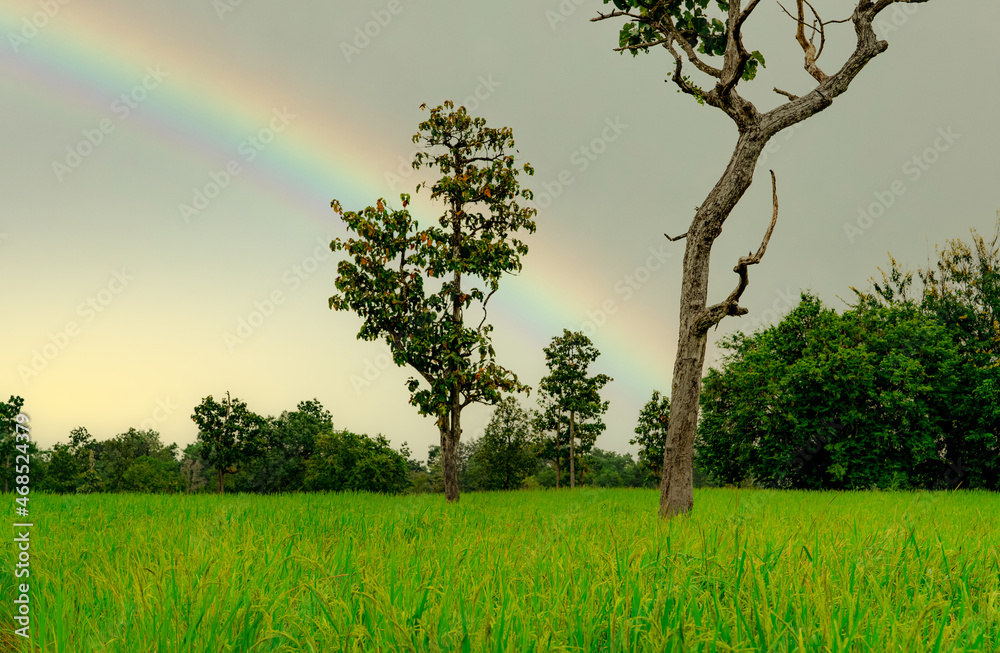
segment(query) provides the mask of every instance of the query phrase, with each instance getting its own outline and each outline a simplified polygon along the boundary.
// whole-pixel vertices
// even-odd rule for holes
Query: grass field
[[[663,523],[655,518],[655,490],[585,490],[467,494],[453,507],[438,496],[302,495],[280,496],[38,496],[32,496],[31,589],[33,650],[50,652],[381,651],[905,651],[1000,651],[1000,497],[986,493],[818,493],[709,489],[696,491],[693,515]],[[5,604],[13,605],[13,544],[9,536],[1,579]]]

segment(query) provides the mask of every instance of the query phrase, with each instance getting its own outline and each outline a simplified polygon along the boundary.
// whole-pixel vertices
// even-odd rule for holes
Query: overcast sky
[[[454,99],[495,127],[512,127],[521,159],[534,164],[536,176],[522,179],[536,194],[539,213],[522,274],[504,281],[490,305],[498,359],[533,387],[545,372],[542,348],[566,328],[586,331],[602,354],[592,369],[615,377],[604,393],[611,403],[599,447],[626,452],[639,410],[655,388],[668,393],[675,348],[682,243],[668,243],[662,233],[680,234],[726,165],[736,134],[729,119],[663,83],[673,68],[665,51],[634,58],[614,53],[620,22],[589,23],[603,4],[577,0],[290,2],[271,0],[105,0],[101,3],[6,0],[0,6],[0,272],[3,276],[0,394],[23,396],[39,445],[46,449],[81,425],[102,440],[134,427],[153,428],[182,447],[197,438],[191,412],[204,396],[231,393],[261,415],[277,415],[314,396],[333,413],[335,426],[408,443],[421,458],[438,438],[436,426],[407,403],[409,370],[391,367],[383,344],[357,341],[358,317],[328,310],[337,261],[326,245],[346,233],[328,204],[335,198],[352,210],[410,191],[425,176],[407,169],[422,104]],[[720,301],[734,288],[736,259],[758,246],[771,214],[767,169],[776,171],[782,213],[762,264],[751,269],[743,319],[728,318],[711,336],[709,362],[717,360],[716,342],[726,334],[774,322],[808,289],[836,308],[893,256],[907,267],[923,265],[945,239],[991,232],[1000,206],[997,114],[1000,53],[988,28],[1000,23],[1000,3],[933,0],[885,14],[878,31],[891,45],[827,111],[777,138],[759,164],[756,181],[728,222],[714,252],[709,301]],[[773,0],[765,0],[745,27],[745,45],[763,52],[768,66],[743,92],[764,111],[783,101],[771,88],[802,94],[811,88],[791,24]],[[821,63],[832,74],[852,47],[853,28],[833,25]],[[481,434],[490,410],[472,407],[463,415],[464,439]],[[825,18],[844,18],[853,2],[816,1]],[[418,216],[437,217],[442,207],[416,202]]]

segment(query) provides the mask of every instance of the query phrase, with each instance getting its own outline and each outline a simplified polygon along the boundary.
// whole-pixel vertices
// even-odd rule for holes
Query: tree
[[[421,378],[409,378],[410,401],[422,415],[434,416],[440,433],[446,498],[451,502],[459,500],[457,452],[461,434],[461,411],[471,403],[496,404],[506,392],[528,390],[513,373],[497,364],[490,336],[493,326],[486,324],[486,308],[503,274],[519,272],[528,247],[514,234],[535,231],[534,209],[519,206],[518,198],[532,199],[531,191],[519,189],[513,155],[508,153],[515,145],[510,128],[488,129],[483,118],[473,118],[450,102],[431,110],[428,120],[420,124],[413,141],[438,152],[417,152],[412,163],[415,170],[425,166],[439,169],[443,176],[431,187],[430,200],[442,200],[447,208],[436,224],[422,229],[407,209],[411,196],[401,194],[402,209],[393,210],[381,199],[361,212],[344,212],[337,199],[330,204],[359,238],[336,239],[330,244],[333,251],[345,250],[351,258],[338,263],[337,294],[329,299],[331,309],[353,311],[364,320],[357,338],[365,340],[386,339],[396,365],[410,365]],[[483,312],[476,327],[466,326],[464,316],[475,303]],[[466,287],[470,277],[480,279],[483,284]],[[534,170],[526,163],[521,169],[530,175]],[[426,181],[415,188],[426,188]]]
[[[654,390],[650,399],[641,410],[635,430],[636,437],[630,440],[630,444],[641,446],[638,455],[640,466],[648,477],[653,477],[659,484],[665,451],[664,447],[669,422],[670,402],[668,397]]]
[[[737,483],[749,478],[769,487],[812,489],[847,489],[933,487],[955,461],[954,445],[949,444],[956,397],[966,392],[960,381],[962,361],[943,324],[911,303],[888,306],[866,304],[839,315],[811,295],[803,294],[800,304],[779,323],[750,336],[738,333],[724,340],[722,346],[730,350],[722,370],[711,369],[705,381],[698,441],[699,462],[722,482]]]
[[[172,463],[159,458],[143,455],[138,458],[131,464],[122,477],[121,489],[125,491],[149,493],[174,492],[181,488],[181,479],[178,473],[178,467],[176,462]]]
[[[77,464],[82,473],[90,467],[90,451],[94,452],[95,467],[104,488],[110,491],[124,491],[124,475],[136,460],[145,455],[172,464],[176,472],[177,466],[177,443],[166,446],[160,441],[160,434],[152,430],[139,430],[132,428],[104,442],[94,442],[85,428],[80,427],[71,431],[71,442],[69,450],[77,460]],[[87,483],[88,489],[92,491],[95,487],[90,478]]]
[[[575,462],[577,450],[575,441],[579,438],[587,451],[605,427],[600,417],[607,410],[608,402],[600,400],[600,390],[613,379],[605,374],[587,375],[589,365],[597,359],[599,352],[585,334],[564,329],[563,336],[553,338],[549,346],[543,349],[549,374],[541,380],[539,388],[542,395],[550,402],[544,422],[555,424],[558,441],[562,415],[566,417],[570,481],[571,490],[575,486],[576,478]]]
[[[528,414],[513,397],[507,397],[500,402],[495,409],[487,426],[479,448],[474,457],[480,464],[482,471],[482,488],[486,490],[511,490],[520,488],[524,479],[533,471],[536,465],[536,459],[530,447],[531,439],[531,422]]]
[[[393,450],[384,436],[379,435],[374,439],[347,431],[321,433],[317,436],[315,453],[306,463],[305,477],[306,487],[311,490],[340,491],[360,491],[390,493],[398,493],[408,487],[406,460],[401,454]]]
[[[686,232],[669,240],[687,239],[682,274],[678,339],[671,390],[672,412],[665,444],[659,513],[662,518],[689,512],[693,506],[693,474],[694,448],[708,331],[726,317],[747,314],[738,303],[748,284],[748,266],[761,262],[778,216],[777,185],[772,171],[773,214],[758,252],[739,259],[734,270],[740,277],[736,288],[722,302],[709,306],[707,299],[711,249],[729,215],[750,186],[757,161],[768,141],[776,134],[828,108],[873,58],[888,49],[887,42],[878,40],[872,26],[877,15],[897,2],[923,2],[927,0],[857,0],[850,18],[857,34],[854,49],[837,72],[829,76],[817,64],[826,43],[826,26],[835,21],[823,21],[809,1],[796,0],[797,15],[789,14],[795,27],[795,37],[804,52],[804,67],[817,85],[801,95],[774,88],[786,101],[764,113],[738,92],[739,83],[752,81],[765,58],[757,51],[750,52],[744,47],[741,30],[761,0],[724,0],[613,0],[615,9],[591,20],[625,19],[616,51],[637,54],[661,45],[671,56],[674,66],[671,80],[678,90],[725,113],[737,126],[738,138],[730,160],[718,182],[698,208]],[[701,74],[708,84],[695,80],[687,73]]]
[[[0,402],[0,455],[3,461],[4,469],[4,493],[9,492],[10,482],[14,475],[14,463],[19,452],[17,448],[18,442],[17,434],[18,416],[22,411],[24,401],[22,397],[12,395],[7,402]]]
[[[333,431],[333,417],[316,398],[298,403],[296,411],[284,411],[279,418],[268,417],[265,421],[257,453],[234,478],[234,486],[240,491],[271,493],[275,492],[299,491],[304,488],[305,463],[314,454],[316,437],[321,433]]]
[[[918,302],[923,313],[934,317],[947,328],[962,360],[958,385],[962,390],[951,399],[951,426],[946,436],[945,453],[966,486],[1000,489],[1000,213],[992,238],[988,241],[973,228],[971,241],[949,240],[943,249],[936,248],[939,260],[916,272],[921,284],[912,299],[914,273],[903,270],[890,254],[890,273],[881,270],[882,284],[871,280],[874,292],[862,292],[852,287],[860,306],[898,306]]]
[[[199,427],[198,440],[205,445],[201,453],[216,472],[218,480],[218,493],[223,493],[224,474],[236,474],[238,467],[257,454],[261,432],[264,426],[264,419],[248,410],[245,403],[237,399],[231,399],[227,391],[226,400],[222,403],[216,402],[211,395],[203,399],[202,403],[195,407],[191,418]]]

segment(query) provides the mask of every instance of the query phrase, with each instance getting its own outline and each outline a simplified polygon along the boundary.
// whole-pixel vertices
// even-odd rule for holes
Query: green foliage
[[[611,451],[605,451],[595,447],[585,455],[581,461],[586,472],[586,479],[585,484],[600,487],[643,487],[645,483],[645,474],[643,470],[629,454],[622,454]]]
[[[24,399],[18,396],[11,396],[7,402],[0,402],[0,462],[4,479],[4,491],[8,491],[16,486],[15,477],[23,475],[17,473],[17,467],[23,467],[24,462],[17,457],[27,455],[29,462],[30,486],[41,487],[44,479],[45,464],[35,443],[25,435],[26,431],[17,429],[18,424],[26,425],[27,416],[22,414]]]
[[[654,390],[650,399],[640,411],[637,424],[634,430],[636,436],[630,440],[630,444],[640,446],[638,457],[640,466],[645,476],[659,483],[662,472],[665,450],[666,437],[669,418],[670,402],[668,397]]]
[[[520,257],[527,253],[527,247],[516,235],[519,231],[535,232],[534,209],[519,206],[518,199],[532,199],[531,191],[519,189],[518,172],[534,173],[527,163],[518,170],[510,153],[515,145],[510,128],[488,129],[483,119],[470,117],[464,108],[448,102],[431,110],[428,120],[421,123],[413,141],[442,152],[418,152],[412,166],[437,168],[443,176],[431,186],[430,199],[443,201],[447,209],[434,224],[421,228],[407,208],[411,197],[401,194],[402,207],[395,211],[381,199],[361,212],[344,211],[335,199],[331,204],[357,238],[333,240],[331,250],[346,252],[350,258],[339,263],[336,286],[339,293],[328,300],[332,309],[354,311],[364,320],[357,337],[366,340],[386,339],[397,365],[410,365],[421,377],[408,380],[412,403],[424,414],[443,418],[453,412],[457,394],[459,408],[473,402],[496,404],[505,392],[526,390],[513,373],[497,365],[484,310],[503,274],[521,271]],[[477,305],[484,315],[477,328],[466,327],[462,315]],[[479,281],[464,288],[463,277]]]
[[[315,440],[315,452],[305,464],[305,487],[310,490],[333,491],[359,491],[389,493],[397,493],[409,487],[406,460],[401,454],[393,450],[384,436],[379,435],[374,439],[347,431],[320,433]]]
[[[933,487],[956,460],[949,444],[954,436],[952,407],[956,396],[964,391],[959,382],[963,362],[944,325],[909,302],[888,306],[866,304],[841,315],[823,306],[816,297],[804,293],[798,306],[778,324],[750,336],[738,333],[720,343],[729,352],[722,370],[711,369],[703,384],[701,421],[696,446],[702,466],[725,483],[737,483],[747,478],[778,487],[856,489],[875,487]]]
[[[81,480],[81,469],[77,458],[71,451],[69,445],[56,443],[49,455],[47,477],[43,489],[58,493],[68,493],[75,492]]]
[[[122,491],[127,489],[124,484],[124,475],[135,461],[145,455],[171,464],[177,472],[177,444],[163,446],[158,432],[150,430],[139,430],[132,428],[112,439],[99,443],[93,440],[85,428],[81,427],[71,431],[71,442],[69,449],[77,460],[77,466],[82,472],[90,468],[90,453],[94,452],[94,469],[99,473],[102,488],[111,491]],[[87,487],[93,487],[92,479],[87,483]]]
[[[537,463],[531,447],[532,437],[530,416],[513,397],[507,397],[501,401],[495,409],[474,457],[482,469],[481,488],[487,490],[512,490],[520,488],[524,479],[535,470]]]
[[[961,480],[968,486],[1000,489],[1000,402],[996,391],[1000,386],[1000,214],[995,231],[988,241],[973,229],[970,241],[949,240],[944,248],[938,249],[938,262],[916,271],[921,283],[919,289],[913,289],[914,272],[904,271],[890,255],[890,273],[881,271],[882,283],[872,281],[874,293],[861,292],[852,287],[860,306],[900,305],[909,302],[919,302],[921,310],[945,326],[961,357],[957,386],[960,390],[952,397],[950,407],[951,426],[944,443],[948,459],[960,473]]]
[[[552,339],[550,345],[544,348],[549,374],[541,380],[539,388],[539,411],[535,414],[534,425],[537,432],[537,449],[539,457],[555,461],[558,475],[569,469],[561,464],[562,459],[569,461],[571,444],[576,455],[586,454],[592,448],[598,436],[606,428],[601,418],[610,402],[600,400],[600,390],[613,379],[603,373],[588,377],[588,367],[599,357],[599,352],[585,334],[564,329],[563,335]],[[570,427],[572,421],[573,443],[570,442]]]
[[[727,48],[729,22],[728,17],[729,3],[722,0],[604,0],[604,4],[613,3],[617,10],[624,13],[630,20],[623,25],[619,34],[619,48],[627,48],[634,58],[641,52],[648,53],[650,47],[665,44],[680,48],[686,45],[693,47],[694,51],[709,58],[724,56]],[[740,76],[746,82],[755,78],[759,66],[765,66],[764,56],[755,49],[744,63]],[[668,36],[672,33],[668,26],[673,26],[684,43]]]
[[[314,454],[316,437],[321,433],[334,430],[332,416],[317,399],[299,402],[296,411],[284,411],[279,418],[268,418],[262,428],[259,446],[255,456],[247,461],[242,470],[234,476],[233,486],[237,491],[262,492],[301,491],[305,486],[305,463]]]
[[[182,485],[177,463],[172,463],[159,458],[144,455],[137,458],[129,467],[123,475],[120,489],[125,491],[150,493],[173,492],[180,490]],[[88,489],[82,491],[94,491]]]
[[[198,426],[198,441],[204,444],[201,454],[216,471],[218,478],[218,492],[223,492],[223,479],[225,474],[235,474],[238,469],[258,454],[262,443],[261,435],[265,425],[263,418],[248,410],[246,403],[236,399],[231,399],[227,393],[226,401],[217,403],[210,394],[195,408],[191,418]]]

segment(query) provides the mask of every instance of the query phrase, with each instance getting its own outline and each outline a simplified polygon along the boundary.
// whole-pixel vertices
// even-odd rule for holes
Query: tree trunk
[[[556,490],[560,489],[560,480],[561,472],[559,454],[557,447],[556,454],[555,464],[556,472]]]
[[[667,517],[689,512],[693,506],[693,447],[697,425],[708,329],[705,325],[711,250],[714,241],[721,233],[722,225],[750,185],[757,160],[770,136],[754,130],[741,133],[728,167],[722,177],[697,211],[687,235],[683,268],[678,341],[672,383],[670,414],[660,487],[660,517]]]
[[[575,442],[574,423],[575,411],[570,410],[569,433],[570,459],[570,486],[571,490],[575,488]]]
[[[223,488],[224,470],[220,468],[218,471],[218,493],[223,495]]]
[[[450,503],[459,501],[459,485],[457,461],[457,452],[461,431],[458,411],[453,408],[453,412],[449,416],[439,419],[441,442],[442,470],[446,499]]]

